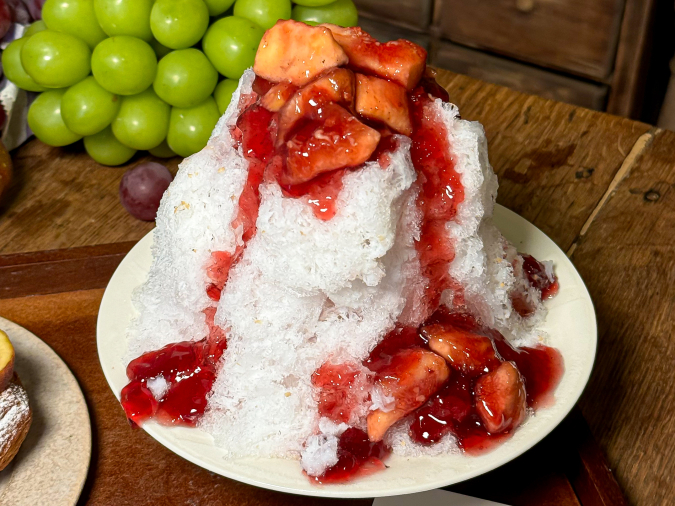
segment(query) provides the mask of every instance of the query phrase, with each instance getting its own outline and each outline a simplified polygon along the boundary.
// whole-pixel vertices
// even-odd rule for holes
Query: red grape
[[[142,163],[126,172],[121,181],[119,191],[121,203],[131,215],[140,220],[149,221],[154,221],[163,194],[173,179],[172,175],[165,166],[154,162]]]
[[[0,0],[0,38],[2,38],[6,35],[10,28],[12,24],[11,13],[9,7],[4,0]]]

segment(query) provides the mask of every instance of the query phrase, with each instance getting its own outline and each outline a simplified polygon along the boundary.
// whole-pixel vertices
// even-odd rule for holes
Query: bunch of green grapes
[[[357,12],[352,0],[297,0],[294,5],[287,0],[47,0],[43,7],[42,20],[30,25],[22,38],[13,41],[2,54],[2,64],[6,77],[21,89],[40,93],[28,112],[28,124],[40,141],[53,146],[64,146],[82,139],[89,155],[101,164],[118,165],[126,162],[140,149],[159,157],[188,156],[204,148],[216,123],[227,107],[243,72],[253,64],[256,51],[264,32],[280,19],[294,19],[312,24],[328,22],[353,27],[357,22]]]

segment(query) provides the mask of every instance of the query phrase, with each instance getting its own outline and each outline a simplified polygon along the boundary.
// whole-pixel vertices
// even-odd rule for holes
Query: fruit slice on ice
[[[0,330],[0,391],[4,390],[12,379],[14,370],[15,352],[12,344],[7,335],[4,331]]]
[[[383,123],[397,132],[408,136],[412,135],[412,128],[406,91],[403,87],[393,82],[361,74],[356,74],[356,111],[364,117],[373,120]]]
[[[396,354],[392,359],[391,364],[379,372],[377,382],[384,396],[394,399],[394,407],[389,412],[379,408],[370,413],[367,418],[367,427],[369,439],[374,442],[381,440],[391,425],[425,403],[443,384],[449,377],[450,371],[444,359],[434,353],[420,349],[406,349]]]
[[[292,185],[307,182],[319,174],[344,167],[356,167],[367,161],[376,148],[380,139],[379,132],[363,124],[342,107],[334,104],[326,104],[317,114],[317,119],[303,126],[293,138],[287,143],[288,149],[287,166],[281,178],[281,183]]]
[[[286,82],[282,82],[273,86],[263,97],[260,103],[263,107],[272,112],[278,112],[288,101],[295,93],[298,87]]]
[[[445,359],[455,369],[468,376],[477,376],[493,370],[500,366],[500,361],[497,357],[491,340],[487,337],[478,335],[452,326],[439,324],[425,325],[421,330],[422,334],[428,339],[428,344],[431,349]]]
[[[256,55],[253,69],[256,75],[273,82],[287,81],[297,86],[305,85],[326,70],[346,64],[348,60],[347,56],[341,47],[335,40],[330,30],[324,27],[314,27],[291,20],[280,20],[266,32],[261,41]]]
[[[500,367],[478,379],[475,386],[475,395],[476,409],[485,427],[489,433],[494,434],[514,429],[520,425],[526,416],[526,393],[523,380],[516,366],[510,362],[504,362]]]
[[[394,81],[410,91],[418,84],[426,68],[427,52],[421,47],[409,41],[401,39],[382,44],[358,27],[346,28],[330,24],[325,24],[320,26],[330,29],[334,38],[344,50],[348,57],[350,67],[368,74],[373,74],[388,80]]]
[[[334,69],[299,90],[281,109],[279,113],[279,124],[276,144],[277,148],[289,139],[294,129],[303,118],[316,116],[322,105],[332,102],[351,108],[354,100],[354,76],[352,72],[346,69]]]

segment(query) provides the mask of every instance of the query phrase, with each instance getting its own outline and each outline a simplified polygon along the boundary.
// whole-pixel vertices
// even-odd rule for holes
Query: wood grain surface
[[[499,202],[533,222],[570,254],[586,282],[596,305],[599,325],[600,347],[592,380],[582,399],[581,408],[631,504],[668,505],[675,500],[673,441],[675,437],[675,418],[671,407],[675,402],[675,358],[673,304],[675,300],[675,251],[675,136],[636,122],[530,96],[443,71],[438,75],[466,119],[482,121],[489,141],[491,162],[500,178]],[[49,148],[34,140],[13,153],[17,177],[0,218],[0,254],[139,240],[152,226],[129,218],[117,201],[117,186],[124,170],[99,167],[74,149]],[[71,297],[84,297],[80,303],[89,316],[77,312],[61,321],[57,309],[50,321],[48,301],[60,301],[53,295],[0,300],[0,315],[26,323],[44,340],[52,332],[79,332],[86,327],[93,348],[93,324],[101,292],[92,291]],[[587,473],[576,486],[593,488],[594,475]],[[83,358],[81,367],[99,371],[97,361]],[[103,383],[97,399],[112,395]],[[96,417],[100,407],[89,405]]]

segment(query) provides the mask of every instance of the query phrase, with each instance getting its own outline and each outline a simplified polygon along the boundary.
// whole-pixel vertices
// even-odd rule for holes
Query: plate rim
[[[527,227],[531,227],[543,236],[554,249],[565,259],[580,282],[579,288],[583,290],[583,298],[590,306],[592,337],[589,333],[589,342],[592,346],[592,356],[581,378],[581,386],[556,413],[549,427],[541,431],[521,445],[511,454],[506,454],[487,465],[463,473],[460,479],[447,479],[415,485],[405,485],[402,490],[387,490],[349,489],[349,483],[336,485],[322,486],[314,485],[310,488],[302,489],[267,482],[230,472],[203,460],[199,461],[188,451],[174,444],[157,431],[165,429],[153,423],[146,424],[141,428],[160,444],[193,464],[212,472],[240,482],[262,488],[295,495],[330,498],[370,498],[412,494],[452,485],[468,480],[489,472],[519,457],[547,437],[570,413],[587,387],[597,356],[598,339],[597,316],[591,296],[580,274],[565,252],[547,235],[532,223],[513,211],[499,204],[495,204],[495,214],[503,214],[504,218],[521,222]],[[154,229],[149,232],[129,251],[116,270],[106,288],[102,298],[97,319],[96,338],[99,361],[108,385],[119,402],[119,392],[115,391],[107,363],[101,352],[101,311],[107,303],[106,296],[110,299],[109,288],[116,274],[121,270],[125,260],[133,254],[135,250],[142,250],[152,245]],[[295,462],[291,460],[275,459],[280,461]]]

